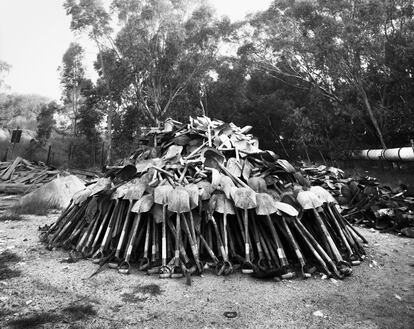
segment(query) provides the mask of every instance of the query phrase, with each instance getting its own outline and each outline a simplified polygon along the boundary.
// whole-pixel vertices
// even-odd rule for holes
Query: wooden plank
[[[23,194],[28,192],[28,191],[38,187],[42,185],[43,184],[28,185],[24,184],[4,183],[0,183],[0,193],[9,194]]]
[[[23,158],[17,157],[11,165],[3,171],[0,177],[3,180],[9,180],[13,174],[16,168],[19,164]]]

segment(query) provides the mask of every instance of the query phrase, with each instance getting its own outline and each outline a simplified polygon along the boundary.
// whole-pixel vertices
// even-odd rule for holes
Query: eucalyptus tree
[[[85,70],[83,62],[84,56],[84,49],[77,43],[72,42],[64,54],[62,60],[62,64],[59,68],[60,76],[60,82],[63,89],[63,101],[66,106],[71,109],[72,115],[71,113],[73,135],[77,136],[77,123],[79,110],[81,103],[81,88],[82,84],[85,79]]]
[[[270,73],[283,81],[293,78],[297,81],[297,87],[309,85],[316,89],[332,103],[333,107],[349,109],[347,105],[349,93],[354,93],[357,101],[350,116],[351,121],[355,119],[362,120],[368,119],[365,125],[368,130],[372,130],[377,137],[382,147],[386,147],[385,140],[382,131],[385,125],[386,105],[381,101],[387,92],[387,85],[391,71],[390,62],[386,55],[392,39],[401,34],[412,37],[413,17],[412,1],[404,0],[395,1],[347,0],[334,0],[297,1],[275,0],[268,10],[253,17],[249,21],[250,33],[239,53],[249,58],[256,68]],[[378,80],[372,79],[374,72]],[[399,66],[403,71],[408,68]],[[372,91],[376,88],[377,92]]]
[[[65,5],[67,12],[72,18],[71,28],[79,32],[86,31],[91,39],[99,45],[98,60],[95,65],[100,77],[97,83],[106,87],[108,102],[108,122],[111,122],[115,107],[121,112],[134,106],[142,123],[157,124],[171,113],[174,103],[192,87],[202,82],[214,64],[219,43],[229,26],[229,22],[225,20],[220,21],[215,18],[214,11],[202,1],[172,0],[116,0],[112,1],[110,14],[98,0],[66,0]],[[109,123],[108,128],[109,135],[113,129]]]

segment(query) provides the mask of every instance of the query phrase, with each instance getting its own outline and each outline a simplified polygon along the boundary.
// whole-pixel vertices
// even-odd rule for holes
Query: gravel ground
[[[220,277],[207,273],[201,277],[194,277],[191,286],[187,286],[184,279],[163,280],[135,271],[128,276],[123,276],[115,271],[106,269],[92,278],[88,278],[98,267],[87,260],[71,264],[60,262],[68,256],[63,250],[49,251],[38,240],[38,226],[53,222],[57,214],[47,217],[25,216],[24,221],[10,222],[0,222],[0,328],[210,328],[414,328],[414,240],[360,228],[370,243],[366,248],[368,256],[365,262],[354,268],[354,274],[343,281],[322,279],[320,273],[307,280],[261,281],[237,273],[227,277]],[[226,317],[224,312],[235,312],[233,318]]]

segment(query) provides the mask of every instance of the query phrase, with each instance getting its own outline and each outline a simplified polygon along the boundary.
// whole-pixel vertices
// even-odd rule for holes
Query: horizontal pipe
[[[351,158],[355,159],[376,160],[400,161],[414,161],[414,147],[400,147],[402,148],[379,149],[370,149],[351,151]]]

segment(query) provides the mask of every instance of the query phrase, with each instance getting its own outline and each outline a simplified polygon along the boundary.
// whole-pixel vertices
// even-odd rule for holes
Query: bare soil
[[[148,276],[136,270],[128,276],[124,276],[113,270],[106,269],[92,278],[88,278],[98,267],[86,259],[73,264],[60,262],[68,257],[63,250],[49,251],[38,240],[38,226],[53,222],[57,214],[48,217],[24,216],[24,220],[0,222],[0,328],[211,328],[396,328],[414,328],[414,240],[389,234],[384,234],[360,228],[370,243],[367,247],[368,258],[359,266],[354,268],[354,274],[343,281],[322,279],[320,273],[307,280],[300,279],[277,282],[273,280],[263,281],[238,274],[219,278],[210,272],[194,278],[191,286],[187,286],[184,279],[172,279],[162,280],[155,276]]]

